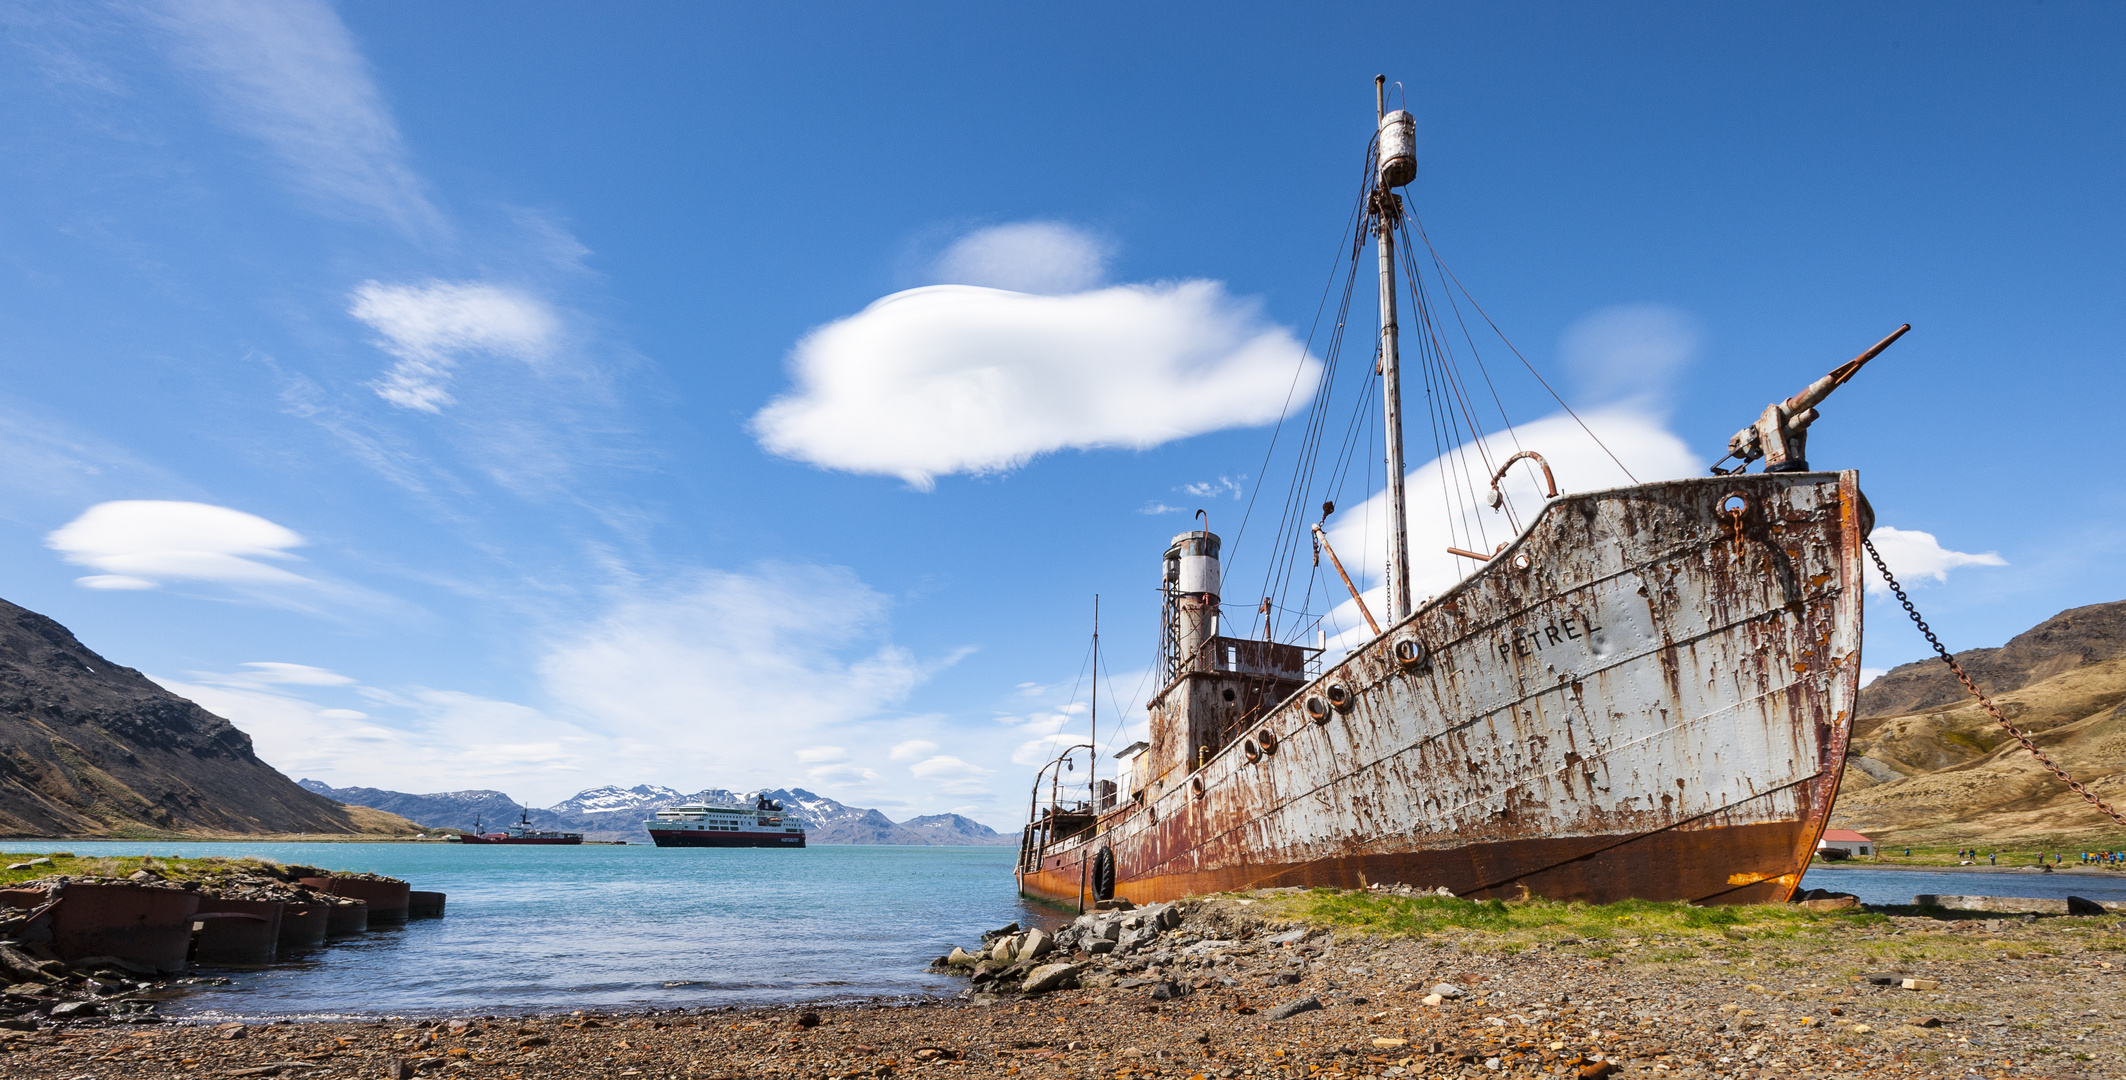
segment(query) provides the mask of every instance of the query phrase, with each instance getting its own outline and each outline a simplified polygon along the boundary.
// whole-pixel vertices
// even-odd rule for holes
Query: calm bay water
[[[384,928],[263,971],[225,971],[233,986],[201,989],[163,1007],[170,1016],[371,1016],[768,1003],[856,996],[928,994],[958,990],[955,981],[923,971],[929,960],[1006,922],[1054,925],[1070,916],[1020,901],[1010,873],[1016,848],[816,846],[799,851],[748,849],[660,849],[652,846],[472,847],[438,843],[332,843],[8,842],[8,852],[67,850],[79,855],[248,856],[343,870],[374,871],[449,894],[446,917]]]
[[[2062,898],[2073,895],[2109,904],[2126,903],[2126,872],[2097,874],[2044,873],[2035,871],[1987,872],[1930,871],[1812,866],[1806,873],[1802,887],[1852,893],[1864,903],[1910,905],[1918,894],[1973,895],[2037,898]]]

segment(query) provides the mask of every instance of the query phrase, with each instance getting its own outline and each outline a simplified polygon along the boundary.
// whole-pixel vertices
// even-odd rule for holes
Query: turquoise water
[[[1016,848],[817,846],[798,851],[751,849],[662,849],[651,846],[465,847],[453,844],[318,844],[7,841],[0,848],[10,852],[66,850],[82,855],[247,856],[405,878],[417,888],[448,893],[447,916],[379,930],[263,971],[228,971],[232,986],[200,989],[163,1007],[165,1015],[205,1017],[435,1015],[653,1006],[670,1008],[957,991],[957,981],[922,970],[931,959],[1008,921],[1051,925],[1069,916],[1019,900],[1010,874]]]
[[[1918,894],[1969,895],[2056,899],[2074,895],[2111,905],[2126,903],[2126,872],[2098,875],[2030,872],[1980,873],[1950,871],[1889,870],[1860,867],[1812,866],[1806,873],[1802,887],[1854,893],[1864,904],[1910,905]]]

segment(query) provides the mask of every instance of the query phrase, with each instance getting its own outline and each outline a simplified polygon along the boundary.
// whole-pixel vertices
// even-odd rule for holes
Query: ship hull
[[[779,834],[712,833],[693,831],[666,831],[650,830],[650,836],[657,847],[728,848],[802,848],[806,846],[804,837]]]
[[[1112,895],[1143,903],[1240,888],[1406,884],[1474,897],[1536,896],[1596,902],[1635,898],[1713,903],[1783,902],[1794,893],[1824,829],[1841,770],[1859,687],[1862,589],[1860,541],[1872,524],[1854,474],[1792,473],[1682,481],[1564,497],[1550,502],[1522,536],[1471,576],[1258,717],[1245,717],[1195,769],[1174,752],[1159,760],[1163,709],[1226,675],[1188,673],[1154,699],[1152,769],[1093,830],[1055,839],[1029,829],[1016,872],[1025,895],[1074,906],[1100,897],[1103,862],[1112,868]],[[1307,710],[1342,689],[1348,708]]]

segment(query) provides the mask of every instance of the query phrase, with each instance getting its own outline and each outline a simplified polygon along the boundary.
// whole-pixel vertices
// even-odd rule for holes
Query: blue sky
[[[2120,395],[2126,15],[2111,5],[1414,5],[1383,27],[1376,8],[1096,5],[1046,12],[981,5],[356,5],[219,3],[7,6],[0,97],[0,595],[63,621],[94,647],[231,717],[289,774],[416,791],[493,786],[542,805],[594,784],[799,785],[898,815],[956,810],[1008,829],[1042,749],[1080,726],[1090,598],[1100,592],[1113,696],[1139,699],[1154,646],[1158,555],[1199,506],[1230,540],[1263,486],[1228,580],[1258,581],[1290,462],[1263,467],[1272,423],[1319,367],[1303,355],[1371,129],[1371,76],[1397,79],[1418,122],[1420,177],[1407,193],[1442,255],[1507,334],[1644,472],[1698,473],[1756,413],[1908,320],[1916,329],[1827,405],[1809,446],[1814,465],[1858,469],[1896,559],[1952,647],[1994,644],[2063,608],[2120,598],[2120,479],[2102,464]],[[1499,392],[1523,438],[1552,446],[1568,489],[1612,482],[1530,379],[1504,374]],[[1896,609],[1871,602],[1870,667],[1923,654]],[[1335,535],[1369,567],[1365,482],[1362,461]],[[1432,432],[1412,423],[1412,466],[1426,469]]]

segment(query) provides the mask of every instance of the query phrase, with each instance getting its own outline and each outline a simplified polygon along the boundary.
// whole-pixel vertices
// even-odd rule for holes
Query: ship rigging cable
[[[2126,817],[2073,778],[2040,749],[2031,736],[2014,726],[1981,690],[1941,642],[1918,612],[1869,538],[1863,537],[1862,542],[1875,565],[1910,618],[1942,661],[1962,685],[2001,728],[2014,738],[2043,766],[2064,784],[2116,823],[2126,826]]]

